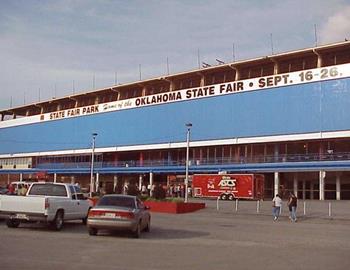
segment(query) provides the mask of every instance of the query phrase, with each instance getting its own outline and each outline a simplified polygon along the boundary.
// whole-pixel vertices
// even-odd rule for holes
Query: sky
[[[350,0],[287,0],[283,1],[267,0],[142,0],[41,0],[0,0],[0,110],[6,109],[110,86],[138,81],[140,78],[147,79],[166,75],[169,67],[170,74],[198,68],[198,55],[201,62],[217,65],[216,59],[229,62],[264,56],[294,50],[342,41],[346,38],[350,40]]]

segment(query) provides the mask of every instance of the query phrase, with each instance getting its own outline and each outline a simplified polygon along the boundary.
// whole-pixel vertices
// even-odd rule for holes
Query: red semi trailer
[[[257,174],[199,174],[197,175],[193,175],[192,181],[193,193],[193,197],[211,197],[216,198],[221,197],[219,198],[223,200],[246,199],[256,200],[263,199],[264,193],[264,176]]]

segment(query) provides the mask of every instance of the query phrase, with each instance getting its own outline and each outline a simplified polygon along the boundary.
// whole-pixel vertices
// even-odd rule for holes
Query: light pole
[[[188,181],[189,173],[189,148],[190,136],[190,132],[192,125],[192,123],[188,123],[186,124],[187,130],[187,137],[186,154],[186,168],[185,185],[185,203],[189,202],[188,201],[188,187],[189,179]]]
[[[93,133],[92,136],[92,148],[91,163],[91,167],[90,184],[90,197],[92,197],[92,194],[94,190],[94,161],[95,145],[95,140],[97,135],[98,135],[97,133]]]

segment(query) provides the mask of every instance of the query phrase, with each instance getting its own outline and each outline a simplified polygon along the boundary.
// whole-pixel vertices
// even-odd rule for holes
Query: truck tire
[[[51,229],[58,231],[59,231],[63,228],[64,218],[63,220],[64,216],[63,211],[58,211],[56,214],[55,218],[54,219],[50,224]]]
[[[15,219],[7,219],[6,223],[8,228],[16,228],[20,225],[20,221]]]
[[[220,195],[220,199],[223,200],[227,200],[228,198],[227,194],[224,194],[224,193]]]
[[[228,200],[233,201],[235,198],[233,194],[229,194],[228,196]]]

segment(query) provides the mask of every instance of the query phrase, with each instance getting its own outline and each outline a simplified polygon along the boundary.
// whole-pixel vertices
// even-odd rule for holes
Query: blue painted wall
[[[283,134],[293,134],[324,131],[350,130],[350,78],[345,79],[319,82],[294,86],[248,92],[230,95],[174,103],[93,115],[8,128],[0,129],[0,153],[17,153],[43,151],[86,148],[91,147],[91,133],[98,132],[96,147],[102,147],[184,141],[186,134],[185,123],[189,122],[193,123],[192,134],[192,140],[203,140]]]

